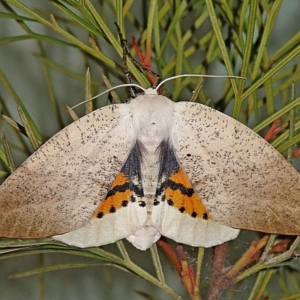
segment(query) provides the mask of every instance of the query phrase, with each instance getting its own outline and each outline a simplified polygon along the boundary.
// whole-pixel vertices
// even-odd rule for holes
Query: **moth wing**
[[[61,235],[56,235],[52,237],[69,245],[74,245],[80,247],[93,247],[112,243],[123,238],[127,238],[143,227],[147,221],[147,213],[142,182],[140,163],[141,161],[141,150],[137,142],[131,150],[129,155],[121,170],[116,177],[107,194],[86,224],[79,228]]]
[[[300,235],[299,217],[300,213],[300,176],[292,166],[271,146],[264,140],[250,129],[239,122],[215,110],[200,104],[183,102],[175,105],[172,139],[179,162],[191,180],[196,193],[201,197],[213,220],[230,227],[240,228],[272,233],[291,234]]]
[[[114,179],[122,167],[134,143],[134,134],[129,109],[125,104],[104,107],[85,116],[63,129],[44,144],[17,169],[0,187],[0,236],[31,238],[50,236],[70,231],[80,227],[90,219],[94,211],[105,197]]]
[[[151,215],[151,224],[156,227],[161,234],[178,242],[198,247],[211,247],[236,238],[240,230],[225,226],[211,219],[208,211],[199,197],[194,191],[190,181],[183,169],[179,166],[172,144],[164,148],[161,157],[166,158],[160,160],[160,169],[161,179],[159,180]]]
[[[69,245],[72,245],[83,248],[90,247],[95,247],[112,243],[132,235],[136,231],[144,226],[147,218],[147,212],[145,208],[139,207],[137,203],[131,203],[128,207],[119,209],[115,213],[111,213],[99,220],[95,215],[91,217],[86,224],[79,228],[60,235],[53,235],[54,239],[65,243]],[[147,249],[141,248],[143,250]]]
[[[193,218],[186,213],[182,213],[177,209],[164,203],[160,208],[160,212],[156,207],[152,212],[153,216],[153,223],[162,235],[171,239],[179,243],[181,243],[196,247],[203,247],[207,248],[215,246],[236,238],[239,234],[239,230],[225,226],[211,219],[206,220],[198,218]]]

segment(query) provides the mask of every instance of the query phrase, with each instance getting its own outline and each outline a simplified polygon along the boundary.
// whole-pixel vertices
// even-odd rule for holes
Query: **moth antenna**
[[[131,57],[129,56],[132,54],[130,54],[127,43],[127,40],[124,38],[119,25],[115,22],[119,36],[121,45],[123,50],[123,67],[124,71],[127,81],[128,84],[132,84],[134,83],[130,73],[127,61],[127,56]],[[137,93],[136,88],[135,90],[134,86],[130,86],[130,91],[132,98],[135,98]]]
[[[173,76],[169,78],[165,79],[161,81],[160,81],[158,85],[154,87],[156,91],[166,82],[177,78],[186,77],[195,77],[212,78],[233,78],[247,80],[245,79],[247,78],[238,76],[222,75],[209,75],[191,74],[181,74],[183,75],[179,75]]]
[[[155,89],[157,85],[159,85],[161,81],[161,79],[159,75],[151,69],[144,66],[139,62],[135,59],[134,59],[129,50],[127,40],[125,39],[124,38],[121,32],[119,25],[115,22],[121,42],[121,44],[123,48],[123,62],[125,74],[127,79],[128,83],[132,83],[133,82],[131,77],[129,71],[127,63],[127,57],[129,57],[132,62],[141,70],[146,72],[150,74],[156,78],[156,83],[151,87]]]
[[[72,110],[77,107],[88,102],[101,96],[113,90],[117,89],[121,87],[135,87],[139,88],[145,92],[146,92],[146,89],[145,89],[141,86],[137,84],[133,83],[127,83],[129,84],[124,84],[118,85],[108,89],[105,91],[91,98],[81,102],[72,107],[71,106],[68,110],[68,113],[71,109]]]

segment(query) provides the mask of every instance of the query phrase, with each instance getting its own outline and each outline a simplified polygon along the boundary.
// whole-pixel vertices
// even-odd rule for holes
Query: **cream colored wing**
[[[86,224],[79,228],[63,234],[53,236],[54,239],[61,241],[70,245],[74,245],[80,247],[91,247],[109,244],[126,237],[127,238],[145,226],[147,219],[147,214],[146,203],[144,200],[144,192],[142,183],[141,166],[142,152],[137,142],[132,149],[126,161],[121,170],[116,177],[107,194]],[[133,240],[133,244],[140,249],[146,250],[142,243],[139,248]]]
[[[124,164],[135,141],[129,109],[126,104],[108,106],[98,110],[78,120],[59,132],[42,146],[17,169],[0,187],[0,236],[24,238],[32,238],[50,236],[67,232],[79,228],[88,222],[96,208],[105,197],[113,181]]]
[[[200,104],[194,103],[181,102],[176,104],[174,115],[174,123],[172,131],[172,141],[179,162],[191,181],[195,191],[202,200],[213,220],[230,227],[247,229],[273,233],[290,234],[300,235],[300,176],[292,166],[269,144],[250,129],[239,122],[215,110]]]
[[[151,225],[158,229],[161,234],[178,242],[199,247],[211,247],[236,238],[240,230],[225,226],[218,222],[214,221],[207,209],[204,205],[202,199],[195,192],[191,184],[191,180],[187,176],[181,166],[179,166],[175,153],[174,147],[166,141],[167,146],[159,147],[160,161],[160,169],[157,188],[153,204],[151,218]]]

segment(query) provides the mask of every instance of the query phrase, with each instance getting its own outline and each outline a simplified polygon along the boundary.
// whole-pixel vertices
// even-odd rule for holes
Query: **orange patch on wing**
[[[101,216],[101,217],[106,214],[115,212],[118,209],[127,206],[133,194],[131,190],[128,188],[123,189],[125,188],[124,187],[128,182],[129,184],[129,180],[128,178],[124,173],[120,172],[115,179],[110,189],[106,198],[102,201],[100,205],[94,213],[93,217],[97,217]]]
[[[210,219],[209,213],[203,204],[199,196],[194,192],[194,190],[192,194],[186,194],[182,193],[182,191],[178,189],[174,190],[168,186],[165,191],[166,200],[170,200],[173,202],[173,206],[179,209],[185,208],[183,212],[191,215],[196,213],[198,217],[202,218],[203,217]],[[182,185],[188,189],[193,189],[189,179],[186,174],[180,166],[178,172],[172,174],[169,179],[174,182]]]
[[[124,173],[121,172],[120,171],[112,184],[111,188],[109,189],[111,190],[116,186],[120,186],[126,184],[124,183],[129,183],[129,179],[128,178]]]
[[[183,185],[187,188],[192,188],[190,181],[185,173],[181,167],[180,166],[178,172],[175,173],[171,175],[171,177],[169,179],[176,183],[182,184]]]

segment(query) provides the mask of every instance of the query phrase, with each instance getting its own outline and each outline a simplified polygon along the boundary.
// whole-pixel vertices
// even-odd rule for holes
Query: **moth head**
[[[129,105],[132,112],[133,124],[137,139],[146,144],[158,143],[169,138],[173,120],[173,114],[174,104],[171,100],[164,96],[160,95],[153,89],[147,89],[145,94],[138,96],[130,101]]]

